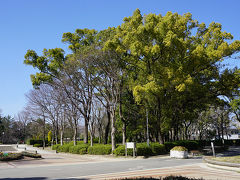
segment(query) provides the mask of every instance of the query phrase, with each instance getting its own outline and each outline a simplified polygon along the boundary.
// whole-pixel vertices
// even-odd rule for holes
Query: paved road
[[[113,173],[136,171],[150,169],[162,168],[169,167],[173,167],[173,169],[178,166],[187,165],[191,165],[199,163],[203,160],[199,159],[192,159],[178,160],[166,158],[154,158],[150,159],[143,159],[119,161],[101,162],[86,162],[70,164],[63,165],[63,164],[40,165],[33,165],[29,166],[23,165],[22,167],[19,163],[17,166],[13,163],[8,163],[8,166],[0,168],[0,178],[32,178],[41,177],[53,179],[65,179],[83,176],[86,177],[91,175],[95,175]]]
[[[48,179],[100,179],[112,179],[117,178],[147,176],[155,177],[173,175],[180,175],[184,176],[208,179],[229,180],[240,180],[240,173],[213,169],[208,167],[203,163],[201,158],[183,159],[182,160],[176,159],[171,159],[167,156],[163,157],[157,157],[146,159],[118,158],[113,158],[110,156],[83,156],[61,153],[57,154],[50,151],[41,150],[44,159],[40,160],[13,161],[8,163],[4,162],[0,162],[0,179],[12,180],[13,179],[37,179],[41,180]],[[26,149],[35,150],[34,148],[28,147]]]

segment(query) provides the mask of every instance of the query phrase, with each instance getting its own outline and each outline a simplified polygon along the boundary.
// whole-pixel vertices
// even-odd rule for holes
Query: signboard
[[[127,157],[127,149],[133,149],[133,157],[135,157],[136,145],[136,143],[134,142],[127,142],[125,145],[125,154]]]
[[[127,142],[126,144],[126,148],[134,149],[135,147],[135,143],[133,142]]]

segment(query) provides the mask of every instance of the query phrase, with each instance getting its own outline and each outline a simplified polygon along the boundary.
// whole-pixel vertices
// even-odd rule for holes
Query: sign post
[[[133,157],[135,157],[136,143],[134,142],[127,142],[125,146],[125,156],[127,156],[127,149],[133,149]]]

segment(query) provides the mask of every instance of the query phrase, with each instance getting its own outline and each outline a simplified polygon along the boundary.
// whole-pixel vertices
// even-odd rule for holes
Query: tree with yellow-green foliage
[[[222,30],[221,24],[213,22],[208,26],[193,19],[191,13],[181,14],[168,12],[165,16],[153,14],[142,15],[138,8],[132,16],[124,18],[124,22],[117,27],[113,27],[100,31],[85,29],[78,29],[73,33],[64,33],[62,42],[68,43],[71,54],[65,55],[63,50],[58,48],[43,51],[43,55],[39,56],[35,51],[29,50],[25,56],[25,63],[41,71],[31,76],[33,86],[38,86],[42,83],[53,83],[53,79],[58,79],[61,83],[67,94],[70,101],[77,100],[78,104],[76,106],[85,119],[85,140],[87,144],[88,130],[88,121],[91,116],[91,108],[92,98],[97,98],[104,105],[108,117],[111,121],[112,151],[116,146],[115,135],[120,132],[116,127],[116,122],[119,118],[122,125],[123,143],[126,138],[126,129],[133,131],[144,126],[129,121],[139,121],[143,124],[145,119],[144,115],[146,108],[149,112],[150,122],[150,132],[151,138],[163,143],[170,130],[174,132],[174,139],[178,139],[178,133],[184,131],[186,139],[188,128],[199,115],[202,110],[219,101],[218,97],[222,95],[231,95],[235,86],[240,80],[234,75],[234,83],[226,80],[235,73],[230,71],[224,73],[220,72],[220,63],[226,58],[240,51],[240,40],[233,41],[233,35]],[[128,117],[134,112],[138,118]],[[133,99],[132,94],[136,102],[130,103],[129,99]],[[127,128],[127,123],[133,125],[131,129]],[[144,130],[136,131],[143,134]]]
[[[133,14],[133,16],[125,18],[123,24],[116,29],[117,33],[114,38],[106,42],[105,49],[111,49],[121,54],[125,54],[124,60],[127,65],[127,69],[130,71],[129,76],[130,86],[133,92],[136,102],[143,103],[150,108],[157,109],[156,114],[160,136],[160,140],[162,143],[161,126],[165,118],[163,112],[170,108],[172,114],[176,114],[174,118],[178,121],[182,113],[186,112],[186,107],[194,103],[196,107],[205,104],[209,100],[215,99],[220,94],[216,94],[217,82],[213,82],[219,77],[219,68],[218,63],[235,53],[239,52],[240,48],[240,41],[233,41],[229,43],[233,38],[232,34],[222,31],[221,24],[213,22],[207,27],[204,23],[200,23],[192,19],[192,15],[189,13],[182,15],[175,13],[168,12],[165,16],[152,14],[142,16],[138,8]]]

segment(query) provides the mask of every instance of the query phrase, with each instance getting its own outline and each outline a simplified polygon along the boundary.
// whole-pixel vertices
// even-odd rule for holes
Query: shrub
[[[168,176],[166,177],[162,177],[156,178],[150,177],[146,177],[132,178],[126,178],[123,180],[205,180],[201,178],[200,179],[192,178],[185,177],[181,176]]]
[[[4,161],[17,160],[22,158],[24,156],[20,153],[1,153],[0,156],[0,161]]]
[[[146,144],[148,143],[139,143],[136,145],[137,151],[137,156],[149,156],[153,154],[151,147]]]
[[[41,158],[41,155],[40,154],[32,153],[25,151],[23,151],[22,154],[24,156],[34,158]]]
[[[27,142],[28,145],[41,144],[39,145],[43,146],[43,140],[42,140],[28,139]],[[45,145],[49,144],[48,143],[47,139],[46,141],[45,139]]]
[[[112,148],[112,146],[110,145],[97,144],[95,145],[91,146],[93,147],[88,147],[88,154],[100,155],[104,155],[111,154]]]
[[[178,146],[183,146],[187,148],[189,150],[196,150],[201,148],[203,144],[207,143],[206,142],[202,142],[193,140],[182,140],[178,141],[170,142],[165,142],[164,144],[167,151],[169,152],[173,147]]]
[[[114,150],[113,154],[115,154],[117,156],[125,156],[125,145],[120,145]],[[133,149],[127,149],[127,154],[131,156],[133,155]]]
[[[59,144],[54,145],[52,146],[52,150],[57,150],[58,152],[58,148],[62,145]]]
[[[166,153],[165,146],[158,143],[151,143],[149,147],[148,147],[146,143],[140,143],[136,145],[137,151],[137,155],[140,156],[146,156],[155,155],[164,154]],[[125,154],[125,145],[119,145],[114,151],[113,153],[118,156],[124,156]],[[133,154],[133,149],[127,149],[127,153],[132,156]]]
[[[173,147],[177,146],[177,143],[175,142],[166,142],[164,143],[166,151],[169,152]]]
[[[79,154],[84,155],[82,154],[87,154],[88,152],[88,147],[84,147],[86,148],[82,148],[79,150]]]
[[[185,177],[181,176],[168,176],[166,177],[161,177],[157,178],[149,177],[145,177],[131,178],[126,178],[123,180],[205,180],[201,178],[200,179],[192,178]]]
[[[180,146],[184,146],[185,147],[189,150],[196,150],[200,148],[199,143],[197,141],[191,140],[181,140],[183,141],[178,141],[178,145]]]
[[[170,150],[177,151],[188,151],[188,149],[182,146],[176,146]]]
[[[150,147],[152,151],[152,154],[155,155],[165,154],[166,152],[165,145],[164,145],[157,143],[152,143],[151,142]]]
[[[44,145],[40,144],[34,144],[33,147],[42,147]]]
[[[69,152],[75,154],[86,154],[87,152],[88,146],[90,145],[86,144],[82,144],[80,145],[72,146],[69,148]]]
[[[70,144],[65,144],[61,146],[59,146],[57,150],[60,152],[69,152],[69,149],[72,145],[73,147],[73,145],[69,143]]]

